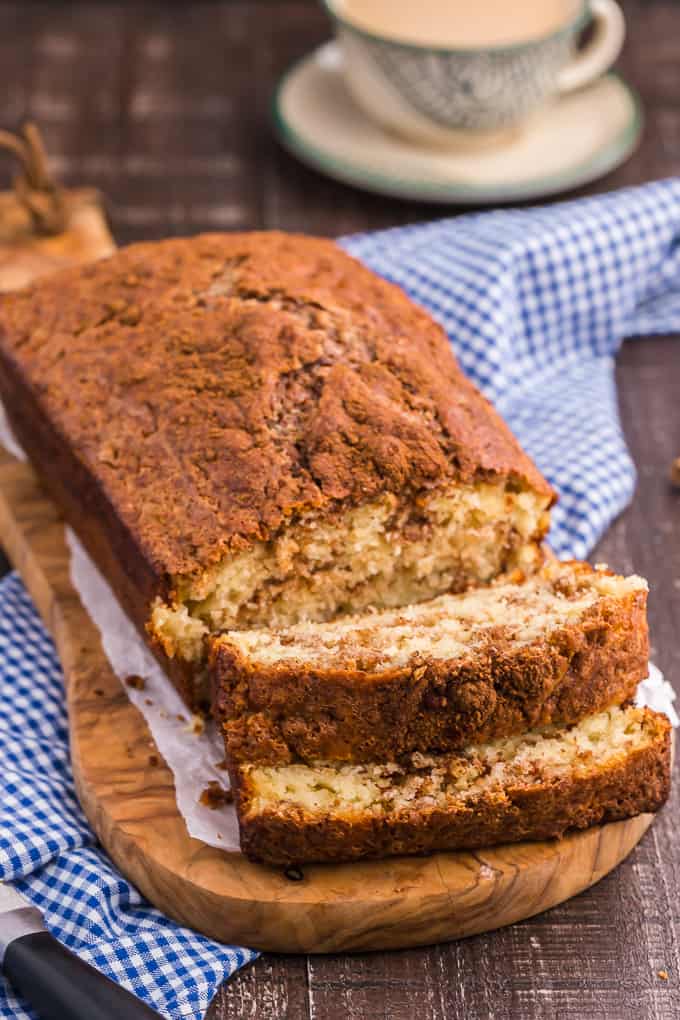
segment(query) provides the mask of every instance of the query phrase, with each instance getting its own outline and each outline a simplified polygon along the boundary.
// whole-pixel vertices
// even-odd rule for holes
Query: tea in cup
[[[383,0],[322,0],[334,23],[343,58],[344,75],[348,89],[359,106],[380,125],[419,144],[446,146],[493,144],[515,133],[523,123],[558,95],[584,86],[604,73],[618,57],[625,34],[623,14],[615,0]],[[590,41],[578,48],[579,35],[592,22]]]

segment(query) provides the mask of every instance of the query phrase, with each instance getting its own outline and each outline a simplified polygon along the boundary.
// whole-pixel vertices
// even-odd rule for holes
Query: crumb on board
[[[177,713],[176,717],[179,722],[187,722],[187,719],[185,715],[181,713]]]
[[[152,706],[154,703],[152,699],[147,697],[146,699],[145,697],[145,704],[148,706]]]
[[[215,780],[211,780],[202,792],[199,798],[200,804],[213,810],[233,802],[233,795],[231,791],[224,788]]]
[[[128,676],[125,681],[128,687],[137,690],[143,690],[145,687],[145,682],[144,678],[138,675],[133,675]]]
[[[668,981],[669,976],[667,970],[663,969],[657,971],[657,975],[660,979],[664,981]]]
[[[673,461],[670,468],[670,481],[673,486],[680,488],[680,457],[676,457]]]

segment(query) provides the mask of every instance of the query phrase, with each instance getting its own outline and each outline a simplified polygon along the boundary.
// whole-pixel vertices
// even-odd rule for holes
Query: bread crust
[[[455,810],[436,808],[397,811],[384,816],[315,817],[299,808],[285,816],[272,810],[253,815],[248,776],[237,767],[232,768],[232,782],[239,814],[242,851],[251,859],[279,866],[317,862],[337,862],[448,850],[473,849],[499,844],[560,837],[566,832],[658,810],[667,798],[670,787],[670,725],[665,716],[645,710],[655,734],[649,745],[619,758],[592,773],[532,786],[506,786],[502,795],[481,795]]]
[[[111,585],[122,606],[144,635],[154,601],[174,602],[179,578],[197,579],[226,556],[276,538],[304,514],[332,517],[389,492],[405,500],[470,479],[494,479],[537,491],[550,503],[555,495],[496,412],[459,369],[443,330],[399,289],[376,276],[330,241],[274,232],[210,235],[131,245],[98,262],[61,271],[0,299],[0,394],[11,423],[44,485]],[[191,666],[169,658],[155,639],[153,650],[189,701],[192,696]]]
[[[271,538],[304,510],[328,514],[388,492],[418,492],[451,480],[503,476],[550,496],[554,494],[501,419],[459,369],[443,330],[399,289],[376,276],[330,241],[276,233],[201,236],[133,245],[91,265],[61,271],[27,289],[4,296],[0,308],[0,360],[3,370],[2,397],[14,425],[29,394],[47,428],[64,437],[81,467],[79,480],[116,510],[129,553],[142,554],[156,593],[175,575],[199,575],[228,553]],[[34,450],[46,477],[73,463],[47,464],[41,448]]]
[[[368,670],[313,669],[296,659],[256,668],[225,635],[212,639],[209,663],[213,692],[213,711],[222,727],[227,755],[233,761],[283,764],[293,761],[331,760],[362,763],[392,761],[416,750],[424,753],[454,750],[552,723],[571,724],[606,707],[629,700],[648,671],[649,646],[646,613],[646,591],[640,590],[621,596],[602,596],[577,623],[560,627],[528,646],[513,647],[501,627],[493,631],[485,645],[464,660],[419,659],[408,665],[379,673]],[[592,568],[580,563],[576,575],[593,574]]]

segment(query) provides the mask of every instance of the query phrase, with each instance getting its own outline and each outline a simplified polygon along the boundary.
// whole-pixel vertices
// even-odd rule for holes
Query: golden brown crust
[[[205,236],[134,245],[92,265],[60,272],[28,289],[5,296],[0,305],[0,393],[22,441],[38,416],[52,435],[28,451],[57,496],[61,471],[66,486],[84,492],[79,507],[68,499],[61,503],[77,528],[90,502],[103,523],[88,522],[102,560],[112,560],[112,550],[142,560],[142,593],[162,594],[175,575],[198,575],[229,552],[275,536],[296,515],[307,510],[329,515],[347,505],[367,502],[386,491],[417,493],[457,479],[499,476],[550,496],[551,490],[496,413],[459,370],[443,330],[396,287],[378,278],[329,241],[273,233]],[[23,421],[28,404],[33,403],[30,424]]]
[[[447,850],[479,848],[496,844],[560,837],[567,831],[658,810],[666,800],[670,789],[670,725],[666,717],[646,710],[655,734],[651,744],[600,768],[595,774],[543,782],[539,785],[504,787],[504,796],[481,796],[454,810],[430,808],[403,810],[380,816],[314,817],[301,809],[282,814],[271,809],[259,814],[251,814],[251,796],[247,776],[234,767],[232,775],[240,821],[242,851],[252,859],[276,865],[342,861]]]
[[[454,750],[552,723],[571,724],[601,709],[630,700],[648,668],[648,638],[645,591],[640,590],[623,596],[603,596],[577,623],[557,628],[541,639],[523,647],[512,646],[502,628],[495,629],[484,648],[476,649],[469,660],[419,660],[410,665],[382,672],[362,670],[315,670],[296,660],[255,668],[226,637],[212,640],[210,658],[214,713],[221,721],[228,758],[235,761],[283,764],[295,760],[310,762],[321,759],[354,762],[392,761],[414,751],[429,752]],[[577,566],[578,575],[594,573],[584,564]]]

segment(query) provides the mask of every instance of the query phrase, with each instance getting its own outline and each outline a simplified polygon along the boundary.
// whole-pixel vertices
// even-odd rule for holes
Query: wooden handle
[[[28,122],[22,128],[20,133],[16,135],[9,132],[0,130],[0,147],[12,153],[21,162],[21,172],[14,178],[14,188],[17,199],[29,211],[34,231],[38,234],[50,236],[63,233],[66,228],[67,222],[63,193],[49,172],[46,152],[39,130],[35,124]]]

